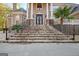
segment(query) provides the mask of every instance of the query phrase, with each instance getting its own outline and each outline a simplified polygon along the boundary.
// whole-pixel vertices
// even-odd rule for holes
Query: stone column
[[[54,24],[53,17],[53,3],[50,3],[50,25]]]
[[[46,10],[47,16],[46,16],[48,20],[48,4],[47,2],[46,8],[47,12]]]
[[[29,3],[27,3],[27,21],[26,21],[30,26],[30,22],[29,13]]]
[[[53,10],[52,6],[53,6],[51,2],[50,7],[50,11],[51,15],[50,19],[51,19],[54,17],[52,16],[53,14],[52,8]]]
[[[46,16],[47,20],[46,18],[46,24],[49,25],[49,10],[48,6],[49,7],[47,2],[46,8],[47,12],[46,10]]]
[[[31,3],[31,19],[33,19],[33,3]]]
[[[29,8],[29,3],[27,3],[27,18],[28,20],[28,16]]]
[[[31,3],[30,7],[31,5],[31,11],[30,18],[31,26],[33,26],[33,3]]]

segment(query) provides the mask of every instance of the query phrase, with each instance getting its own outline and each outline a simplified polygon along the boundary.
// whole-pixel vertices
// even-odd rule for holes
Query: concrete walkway
[[[25,44],[18,44],[4,43],[0,43],[0,53],[8,53],[9,56],[79,56],[79,44],[77,43],[39,43]]]
[[[3,31],[0,31],[0,41],[6,40],[5,39],[6,35],[7,34],[3,33]]]

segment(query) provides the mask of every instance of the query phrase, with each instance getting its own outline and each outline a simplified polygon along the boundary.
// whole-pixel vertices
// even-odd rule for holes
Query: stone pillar
[[[52,9],[53,4],[51,2],[49,7],[50,7],[50,16],[47,20],[47,25],[52,25],[54,21],[53,20],[53,7]],[[49,10],[49,8],[47,9]]]
[[[46,11],[47,9],[46,14],[46,19],[47,17],[46,21],[46,24],[49,25],[49,10],[48,6],[49,7],[47,2],[46,7]]]
[[[49,15],[48,10],[48,4],[47,2],[46,8],[47,12],[46,10],[47,15],[46,18],[47,16],[47,20]]]
[[[29,8],[29,3],[27,3],[27,18],[28,20]]]
[[[33,19],[33,3],[31,3],[31,19]]]
[[[53,14],[52,8],[53,10],[52,6],[53,6],[51,2],[50,7],[50,11],[51,15],[50,19],[51,19],[54,17],[52,16]]]
[[[30,18],[31,26],[33,26],[33,3],[31,3],[31,12],[30,16],[32,16]]]
[[[30,24],[29,13],[29,3],[27,3],[27,18],[26,22],[29,26]]]

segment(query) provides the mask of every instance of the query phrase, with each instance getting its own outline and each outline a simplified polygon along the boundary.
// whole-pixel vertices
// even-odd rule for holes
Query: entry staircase
[[[19,33],[12,35],[9,36],[9,41],[16,42],[47,42],[60,41],[71,40],[72,37],[70,35],[66,35],[57,30],[53,27],[48,25],[45,26],[41,25],[36,25],[38,26],[34,26],[29,29],[29,31],[26,30],[28,29],[23,29],[25,30],[21,33]]]

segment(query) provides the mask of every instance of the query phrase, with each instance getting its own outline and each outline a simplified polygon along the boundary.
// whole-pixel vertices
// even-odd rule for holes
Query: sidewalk
[[[4,41],[6,36],[5,32],[4,34],[3,31],[0,31],[0,41]]]
[[[0,53],[5,53],[9,55],[7,56],[79,56],[79,43],[63,43],[65,44],[59,43],[35,43],[29,44],[31,43],[27,44],[19,44],[15,43],[17,44],[7,43],[0,43]]]

